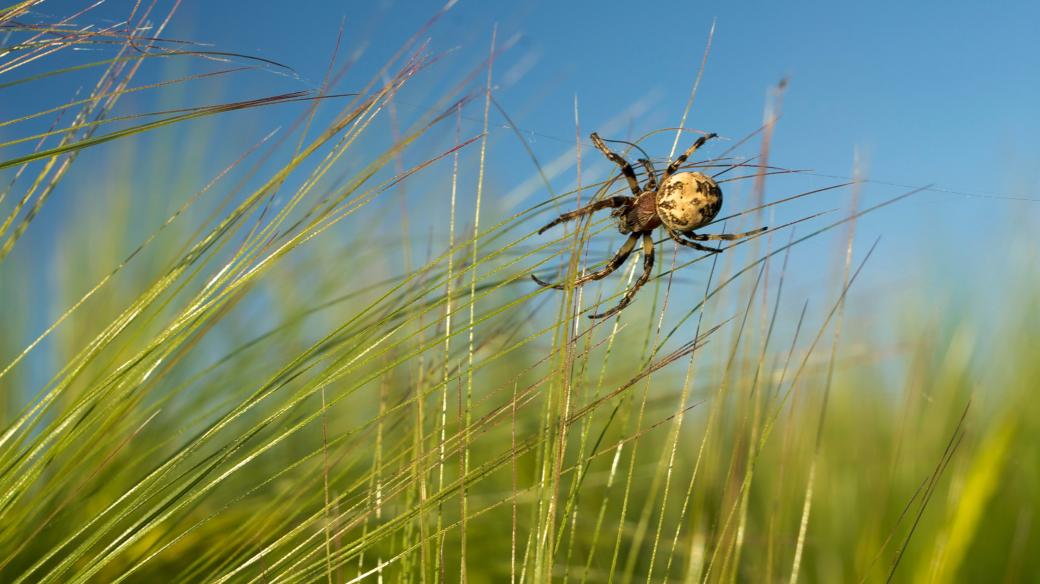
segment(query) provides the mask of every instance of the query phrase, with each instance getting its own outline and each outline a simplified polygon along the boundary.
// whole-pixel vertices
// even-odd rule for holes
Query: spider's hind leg
[[[741,233],[731,234],[699,234],[691,233],[683,234],[691,240],[702,241],[725,240],[727,241],[734,240],[756,235],[765,232],[769,227],[762,227],[757,229]]]
[[[722,250],[718,248],[714,248],[703,245],[685,237],[684,235],[672,230],[668,230],[669,236],[678,243],[684,246],[693,248],[702,251],[712,253],[720,253]]]
[[[662,177],[662,183],[666,180],[678,171],[678,170],[686,160],[708,140],[718,136],[714,133],[709,133],[698,138],[690,148],[689,148],[673,161],[666,169]]]
[[[622,207],[634,201],[631,197],[623,196],[613,196],[590,204],[570,212],[564,213],[549,223],[539,229],[537,233],[541,234],[553,227],[560,224],[605,208],[617,208]]]
[[[608,262],[605,267],[597,271],[576,279],[573,284],[574,288],[580,286],[590,281],[600,280],[616,270],[625,263],[634,248],[638,238],[638,234],[631,234],[624,244]],[[564,285],[560,284],[551,284],[546,282],[531,273],[531,278],[537,283],[542,286],[560,290],[564,289]]]
[[[654,244],[650,232],[642,232],[643,244],[643,272],[631,288],[627,290],[618,305],[611,309],[605,312],[597,314],[589,315],[589,318],[594,319],[606,318],[616,314],[629,305],[640,288],[649,280],[654,264]],[[632,237],[637,237],[634,233]]]

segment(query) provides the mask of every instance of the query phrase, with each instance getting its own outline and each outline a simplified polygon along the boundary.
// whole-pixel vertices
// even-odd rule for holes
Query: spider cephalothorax
[[[691,147],[670,163],[658,181],[657,173],[650,160],[639,159],[647,174],[645,185],[640,186],[632,166],[621,156],[611,151],[597,133],[591,133],[593,145],[619,167],[628,184],[633,196],[615,196],[597,201],[571,212],[565,213],[540,229],[539,234],[556,225],[605,208],[613,208],[612,215],[617,218],[619,231],[630,236],[604,268],[581,277],[574,282],[574,286],[604,278],[623,264],[642,238],[644,258],[643,272],[616,307],[603,313],[590,315],[590,318],[603,318],[617,313],[629,304],[640,287],[648,281],[654,260],[654,246],[651,234],[657,228],[663,226],[671,238],[683,245],[707,252],[716,253],[722,250],[701,245],[698,241],[738,239],[763,232],[765,227],[744,233],[711,235],[695,234],[694,230],[710,223],[721,209],[723,198],[721,189],[713,178],[699,172],[677,172],[687,159],[709,139],[714,138],[717,134],[708,134],[697,139]],[[542,286],[563,289],[563,285],[547,283],[532,275],[533,279]]]

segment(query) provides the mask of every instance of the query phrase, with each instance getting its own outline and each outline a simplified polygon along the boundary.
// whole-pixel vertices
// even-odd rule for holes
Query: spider
[[[680,244],[710,253],[720,253],[722,249],[705,246],[697,242],[713,240],[735,240],[764,232],[767,227],[736,234],[696,234],[695,230],[711,222],[720,210],[723,200],[722,191],[714,179],[699,172],[677,172],[687,159],[707,141],[718,136],[712,133],[699,137],[689,148],[667,166],[659,181],[653,164],[647,159],[639,159],[647,174],[645,185],[641,187],[631,164],[623,157],[613,152],[594,131],[590,137],[594,145],[612,162],[618,165],[630,188],[632,196],[612,196],[563,214],[540,229],[539,234],[557,225],[606,208],[613,208],[611,216],[617,218],[619,231],[630,236],[602,269],[577,278],[573,283],[575,287],[604,278],[623,265],[641,238],[643,247],[643,271],[632,287],[627,290],[618,305],[605,312],[588,316],[594,319],[605,318],[616,314],[630,304],[638,290],[649,280],[654,262],[654,244],[651,232],[663,226],[670,237]],[[547,283],[532,274],[532,279],[541,286],[562,289],[564,285]]]

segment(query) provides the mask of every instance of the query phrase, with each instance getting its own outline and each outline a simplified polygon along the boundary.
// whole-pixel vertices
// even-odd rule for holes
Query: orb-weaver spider
[[[612,196],[561,215],[540,229],[539,234],[557,225],[606,208],[612,208],[612,216],[617,218],[619,231],[630,236],[603,268],[576,279],[572,285],[577,286],[606,277],[623,265],[641,238],[643,247],[643,271],[632,287],[627,290],[618,305],[606,312],[590,315],[593,319],[612,316],[630,304],[636,293],[649,279],[654,262],[654,244],[651,233],[657,228],[663,226],[671,238],[683,245],[707,252],[718,253],[721,249],[706,246],[697,242],[715,240],[733,240],[765,232],[766,227],[735,234],[696,234],[695,230],[711,222],[720,210],[723,200],[722,191],[714,179],[700,172],[677,172],[687,159],[709,139],[716,137],[714,133],[701,136],[684,152],[667,166],[659,181],[653,164],[646,158],[637,161],[646,169],[647,177],[644,185],[640,186],[631,164],[621,156],[613,152],[594,131],[590,137],[595,147],[620,168],[633,196]],[[548,284],[532,274],[531,278],[540,285],[563,290],[563,284]]]

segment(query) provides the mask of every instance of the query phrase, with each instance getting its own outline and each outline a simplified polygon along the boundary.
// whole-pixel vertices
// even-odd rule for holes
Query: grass
[[[577,143],[575,188],[517,212],[502,206],[496,149],[513,134],[493,128],[497,44],[454,80],[416,36],[370,81],[349,77],[351,62],[333,61],[320,91],[122,114],[121,97],[192,87],[202,96],[224,77],[282,65],[162,40],[162,28],[85,29],[79,20],[29,25],[31,0],[0,10],[7,37],[0,59],[3,91],[31,91],[45,79],[65,85],[70,101],[4,117],[0,243],[0,580],[7,582],[444,581],[490,582],[837,581],[1026,581],[1035,573],[1038,407],[1030,389],[1040,386],[1035,281],[1010,291],[999,323],[920,291],[925,306],[879,315],[858,291],[864,270],[896,260],[856,237],[857,220],[914,192],[879,200],[860,193],[862,183],[823,186],[850,204],[827,214],[814,189],[793,190],[767,167],[770,124],[759,133],[760,159],[726,189],[746,196],[729,198],[727,227],[781,226],[711,257],[659,245],[655,277],[617,318],[594,322],[581,316],[618,301],[638,261],[596,286],[542,291],[527,279],[532,270],[566,280],[606,259],[619,242],[608,219],[535,235],[560,208],[622,189],[617,180],[589,181],[590,149]],[[296,121],[244,146],[218,139],[239,115],[295,107]],[[837,259],[811,291],[797,283],[803,247],[832,236]],[[135,74],[174,59],[190,74],[137,84]],[[79,46],[104,47],[109,57],[86,64],[54,57]],[[88,98],[73,95],[83,72],[98,76]],[[128,22],[167,21],[141,5]],[[78,172],[82,163],[105,168],[103,181]],[[807,217],[793,214],[794,197],[813,206]],[[223,161],[210,176],[198,176],[210,156]],[[333,93],[345,74],[351,94]],[[449,88],[432,94],[430,76]],[[733,165],[726,152],[714,164]]]

